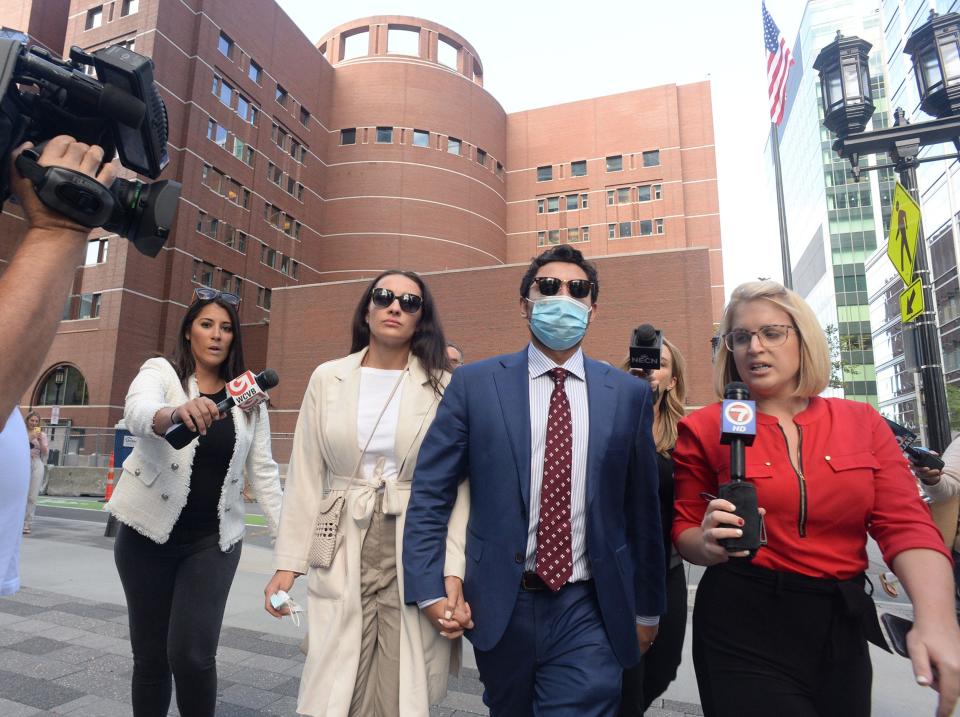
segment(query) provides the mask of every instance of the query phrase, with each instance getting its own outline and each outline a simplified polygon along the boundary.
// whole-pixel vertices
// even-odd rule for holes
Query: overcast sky
[[[484,87],[510,112],[675,82],[681,84],[710,78],[712,86],[726,293],[739,283],[762,276],[781,278],[775,206],[770,206],[763,150],[770,130],[760,0],[684,0],[669,2],[650,0],[598,4],[565,0],[490,0],[484,4],[431,0],[397,0],[391,3],[366,0],[332,3],[309,0],[279,0],[280,5],[312,41],[319,40],[326,31],[353,19],[375,15],[409,15],[433,20],[460,34],[475,47],[484,65]],[[789,43],[794,41],[805,3],[795,0],[768,0],[768,9]]]

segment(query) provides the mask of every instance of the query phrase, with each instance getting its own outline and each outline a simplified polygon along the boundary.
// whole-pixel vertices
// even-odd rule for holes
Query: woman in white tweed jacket
[[[280,511],[281,491],[277,466],[271,455],[269,416],[263,403],[247,413],[236,407],[219,415],[215,404],[226,397],[226,382],[243,373],[244,367],[236,295],[198,287],[195,300],[182,320],[173,363],[162,358],[148,359],[130,386],[125,405],[125,426],[138,438],[134,450],[124,463],[122,475],[107,509],[122,523],[115,543],[115,559],[127,601],[133,654],[132,699],[134,717],[166,715],[171,697],[171,673],[176,682],[179,713],[196,717],[214,716],[216,697],[216,652],[226,601],[239,559],[244,527],[244,474],[256,492],[272,534],[276,535]],[[180,450],[174,449],[162,437],[176,417],[201,436]]]

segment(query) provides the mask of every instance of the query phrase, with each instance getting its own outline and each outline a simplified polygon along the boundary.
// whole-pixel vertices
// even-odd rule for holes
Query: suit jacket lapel
[[[584,357],[585,370],[588,395],[589,419],[589,428],[586,485],[587,489],[587,504],[589,505],[596,492],[599,482],[602,478],[602,462],[609,439],[615,414],[617,396],[613,383],[609,380],[610,366]]]
[[[419,360],[411,353],[408,364],[409,372],[398,390],[401,391],[401,399],[398,423],[395,436],[395,453],[399,480],[405,480],[410,477],[404,475],[405,469],[408,474],[412,473],[412,466],[406,466],[413,445],[423,429],[425,420],[431,408],[438,400],[434,390],[430,384],[429,377]]]
[[[530,505],[531,437],[529,397],[529,379],[527,350],[501,358],[502,370],[493,373],[501,409],[517,471],[520,489],[526,510],[529,511]]]
[[[337,449],[337,468],[345,473],[353,471],[360,459],[360,449],[357,436],[358,404],[361,374],[360,367],[367,348],[348,357],[349,361],[344,361],[332,380],[326,388],[325,408],[331,417],[327,424],[331,442]]]

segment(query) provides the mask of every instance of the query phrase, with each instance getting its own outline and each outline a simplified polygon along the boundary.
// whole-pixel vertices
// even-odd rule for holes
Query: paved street
[[[130,676],[132,667],[123,594],[112,562],[112,539],[103,537],[103,513],[53,506],[50,501],[39,509],[32,535],[25,538],[22,555],[23,591],[0,602],[0,716],[69,715],[89,717],[111,717],[130,714]],[[297,648],[303,632],[287,620],[278,623],[261,609],[262,589],[270,573],[270,549],[264,528],[251,527],[228,603],[218,657],[219,683],[218,715],[225,717],[294,716],[296,691],[303,660]],[[933,694],[914,686],[906,660],[875,651],[874,717],[933,714]],[[464,672],[451,682],[447,699],[431,711],[432,716],[463,717],[486,714],[472,654],[467,646]],[[688,642],[680,676],[665,696],[647,714],[651,717],[681,717],[700,714]],[[304,585],[296,586],[293,597],[305,605]]]

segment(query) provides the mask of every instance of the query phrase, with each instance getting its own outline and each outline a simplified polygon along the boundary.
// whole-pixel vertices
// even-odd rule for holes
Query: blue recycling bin
[[[122,464],[132,451],[137,439],[131,432],[122,427],[122,423],[115,426],[115,437],[113,454],[114,456],[114,489],[122,474]],[[106,537],[115,537],[118,526],[118,521],[109,513],[104,535]]]

